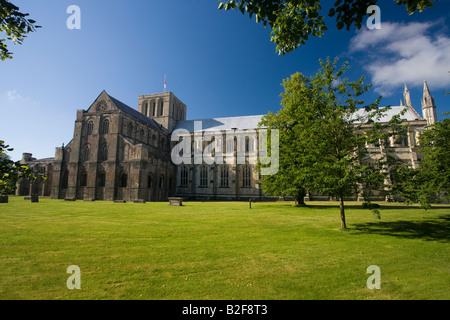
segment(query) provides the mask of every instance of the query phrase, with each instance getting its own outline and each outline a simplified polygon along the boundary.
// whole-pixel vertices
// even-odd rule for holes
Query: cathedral
[[[20,162],[45,175],[47,179],[38,178],[34,183],[22,179],[17,184],[16,195],[36,194],[54,199],[96,201],[94,200],[143,202],[154,201],[166,201],[170,197],[200,200],[261,200],[274,198],[263,193],[259,184],[259,174],[256,170],[256,158],[260,150],[259,125],[262,115],[194,120],[186,120],[187,106],[171,92],[139,96],[137,110],[116,99],[104,90],[86,110],[77,110],[73,138],[70,142],[55,149],[55,158],[36,159],[29,153],[24,153]],[[402,118],[408,125],[408,133],[401,139],[391,139],[387,148],[381,142],[366,146],[370,157],[379,157],[390,150],[392,155],[404,163],[409,163],[414,167],[418,166],[420,159],[415,147],[421,132],[437,121],[436,107],[426,82],[424,82],[421,117],[412,106],[409,90],[405,87],[400,106],[393,106],[386,114],[387,118],[406,110]],[[196,154],[202,155],[209,142],[195,137],[210,134],[216,145],[211,154],[215,157],[219,153],[227,156],[226,161],[207,162],[203,157],[197,162]],[[174,139],[174,134],[180,132],[190,140],[189,161],[174,163],[174,154],[180,155],[177,150],[178,136]],[[306,200],[322,200],[328,197],[309,193]],[[385,200],[375,195],[374,200]]]

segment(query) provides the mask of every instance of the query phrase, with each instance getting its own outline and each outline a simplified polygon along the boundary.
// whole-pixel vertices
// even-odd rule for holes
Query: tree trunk
[[[342,193],[340,193],[339,196],[340,209],[341,225],[341,229],[345,230],[346,229],[347,229],[346,225],[345,216],[344,202]]]
[[[304,201],[304,197],[306,196],[306,192],[303,192],[301,191],[294,197],[295,201],[295,206],[306,206],[305,202]]]
[[[295,206],[306,206],[305,202],[304,201],[303,197],[301,198],[299,198],[295,197]]]

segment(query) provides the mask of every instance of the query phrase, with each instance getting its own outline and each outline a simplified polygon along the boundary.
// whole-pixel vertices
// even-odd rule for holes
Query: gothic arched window
[[[109,132],[109,119],[103,119],[102,121],[100,133],[103,134],[108,134]]]
[[[87,124],[87,135],[91,135],[93,131],[94,123],[92,120],[89,120]]]
[[[223,187],[228,187],[229,185],[229,167],[226,165],[222,165],[220,169],[220,186]]]
[[[87,145],[83,148],[82,155],[82,161],[89,161],[90,155],[90,150],[89,145]]]
[[[203,164],[200,168],[200,186],[203,187],[207,187],[208,185],[208,166],[204,165]]]
[[[226,152],[227,154],[231,153],[235,151],[235,137],[231,136],[226,138]]]
[[[164,101],[160,101],[159,111],[159,115],[162,116],[164,113]]]
[[[148,116],[148,102],[145,102],[143,106],[143,114],[146,116]]]
[[[153,102],[151,104],[151,114],[154,118],[156,115],[156,104],[157,103]]]
[[[253,138],[249,137],[245,137],[245,152],[253,152],[254,150],[254,142]]]
[[[189,171],[189,167],[185,165],[184,164],[181,168],[181,176],[180,183],[182,187],[184,187],[188,186]]]
[[[147,186],[148,189],[151,189],[152,187],[152,176],[150,175],[148,175]]]
[[[86,187],[87,185],[87,173],[85,172],[83,172],[80,179],[80,186],[82,187]]]
[[[242,186],[245,187],[251,187],[251,172],[252,174],[251,166],[249,165],[244,165],[242,168]]]

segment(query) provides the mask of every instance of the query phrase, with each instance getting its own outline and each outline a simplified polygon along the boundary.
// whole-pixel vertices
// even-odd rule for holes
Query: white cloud
[[[6,95],[8,100],[13,101],[23,98],[17,93],[17,90],[12,90],[10,91],[6,91]]]
[[[6,91],[5,93],[7,100],[15,102],[22,102],[30,104],[37,105],[41,103],[38,101],[36,101],[30,97],[23,97],[23,96],[19,94],[17,90],[9,90],[11,91]]]
[[[405,24],[399,23],[382,22],[380,30],[371,30],[363,28],[350,40],[350,53],[365,52],[368,58],[365,62],[365,69],[369,72],[374,89],[383,95],[390,95],[405,83],[411,87],[423,85],[424,80],[435,89],[449,87],[450,81],[450,39],[447,35],[431,31],[440,23],[418,22]]]

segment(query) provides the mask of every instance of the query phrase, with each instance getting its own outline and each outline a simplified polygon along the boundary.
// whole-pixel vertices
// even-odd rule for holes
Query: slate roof
[[[192,120],[179,121],[174,129],[175,130],[180,129],[184,129],[190,132],[194,132],[194,122],[201,122],[201,130],[206,131],[216,131],[236,129],[240,130],[255,129],[258,127],[258,123],[260,122],[263,115],[252,115],[250,116],[229,117]]]
[[[149,118],[136,110],[132,108],[120,101],[111,96],[105,92],[115,105],[118,109],[134,117],[148,125],[157,129],[161,131],[161,126],[152,119]]]
[[[201,122],[201,130],[206,131],[218,131],[235,129],[240,130],[256,129],[263,115],[254,115],[250,116],[229,117],[221,118],[216,118],[192,120],[179,121],[174,129],[175,130],[180,129],[184,129],[190,132],[194,132],[194,125],[195,121]],[[380,122],[387,122],[395,115],[399,114],[405,107],[403,106],[395,106],[388,110]],[[423,120],[415,111],[408,107],[406,112],[401,118],[407,121]],[[364,109],[359,109],[355,114],[355,116],[364,116],[366,113]]]
[[[381,119],[381,122],[388,122],[394,115],[398,115],[399,114],[406,108],[406,110],[405,114],[401,116],[401,119],[408,121],[423,120],[414,109],[408,107],[402,106],[392,106],[391,109],[390,109],[386,111]],[[357,116],[361,116],[365,119],[369,119],[368,118],[367,114],[364,109],[360,109],[353,115]],[[363,121],[366,122],[367,120]],[[376,119],[371,119],[374,120]]]

